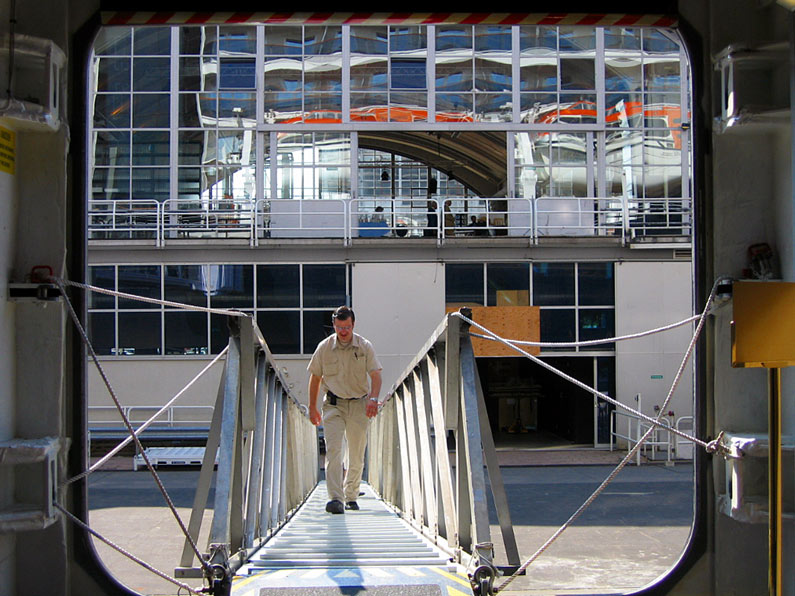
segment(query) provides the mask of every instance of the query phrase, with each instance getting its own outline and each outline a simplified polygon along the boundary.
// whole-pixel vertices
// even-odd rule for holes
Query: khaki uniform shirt
[[[359,398],[368,394],[369,388],[369,373],[382,368],[371,342],[358,334],[353,333],[351,342],[347,345],[338,342],[335,333],[319,343],[307,368],[308,372],[322,379],[321,389],[324,393],[329,390],[339,397],[344,398]]]

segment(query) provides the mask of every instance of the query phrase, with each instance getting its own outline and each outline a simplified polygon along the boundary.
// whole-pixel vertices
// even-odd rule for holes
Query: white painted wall
[[[655,328],[687,318],[692,314],[691,291],[691,266],[689,262],[623,262],[616,264],[616,297],[615,301],[616,335],[620,336]],[[691,338],[693,327],[689,325],[674,330],[638,339],[616,343],[616,387],[618,400],[636,408],[635,396],[640,392],[643,414],[656,415],[654,406],[663,404]],[[666,411],[674,411],[674,419],[693,413],[693,376],[691,359]]]
[[[100,362],[122,406],[162,406],[169,401],[213,359],[192,359],[188,360],[126,359],[119,358]],[[225,360],[222,359],[203,375],[175,402],[175,406],[213,405],[216,399]],[[105,407],[100,411],[89,411],[89,420],[99,420],[100,414],[111,420],[118,420],[118,416],[109,408],[114,407],[112,399],[93,362],[87,364],[88,371],[90,407]],[[197,410],[190,414],[201,414]]]
[[[444,267],[438,263],[358,263],[353,265],[353,308],[356,314],[356,331],[372,341],[383,367],[383,386],[381,398],[386,394],[444,317],[445,296]]]

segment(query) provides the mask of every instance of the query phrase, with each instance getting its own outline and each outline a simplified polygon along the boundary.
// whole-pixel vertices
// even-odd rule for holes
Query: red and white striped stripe
[[[678,23],[675,17],[657,14],[543,13],[395,13],[331,12],[325,13],[283,12],[102,12],[103,25],[179,25],[234,24],[311,25],[411,25],[456,24],[523,25],[551,25],[630,26],[674,27]]]

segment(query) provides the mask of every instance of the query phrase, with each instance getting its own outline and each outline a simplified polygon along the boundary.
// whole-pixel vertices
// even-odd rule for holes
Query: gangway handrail
[[[459,563],[475,571],[471,576],[483,578],[494,572],[492,540],[490,534],[484,465],[487,469],[509,565],[518,566],[519,556],[471,343],[468,324],[451,312],[440,324],[388,393],[380,413],[370,426],[368,441],[368,481],[375,491],[407,520]],[[455,476],[452,470],[447,444],[447,431],[452,431],[455,438]],[[462,308],[461,313],[468,317],[472,311]]]
[[[286,522],[290,515],[307,497],[318,482],[317,430],[310,421],[306,411],[292,394],[253,318],[229,316],[228,321],[230,334],[228,352],[216,400],[188,528],[191,539],[197,541],[208,499],[217,451],[218,458],[212,519],[205,558],[218,575],[210,580],[230,585],[232,574],[264,541]],[[176,577],[201,577],[204,573],[203,566],[196,565],[195,554],[186,538],[179,566],[175,570]]]

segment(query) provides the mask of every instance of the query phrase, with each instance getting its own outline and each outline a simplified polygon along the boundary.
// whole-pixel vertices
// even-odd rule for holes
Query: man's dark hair
[[[339,306],[334,312],[332,316],[332,320],[339,320],[344,321],[350,319],[355,323],[355,315],[352,309],[346,306]]]

